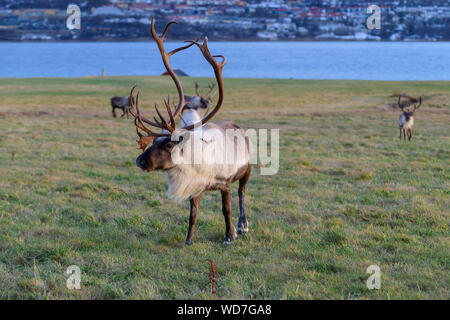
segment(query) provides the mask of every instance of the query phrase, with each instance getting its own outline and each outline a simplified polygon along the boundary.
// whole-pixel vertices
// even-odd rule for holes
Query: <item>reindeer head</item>
[[[177,88],[179,98],[177,106],[173,114],[169,97],[164,102],[170,121],[166,121],[155,104],[155,110],[159,118],[153,117],[153,120],[149,120],[141,115],[138,105],[139,103],[139,92],[137,93],[135,103],[133,93],[135,86],[131,89],[129,98],[130,104],[130,112],[134,117],[137,134],[139,138],[137,141],[140,148],[143,152],[136,160],[136,165],[143,170],[147,171],[160,170],[168,170],[176,166],[172,158],[172,153],[174,149],[182,140],[181,133],[191,130],[208,122],[219,110],[223,102],[223,98],[224,94],[222,76],[222,70],[226,62],[225,56],[212,56],[208,47],[208,38],[204,39],[203,44],[200,44],[198,39],[194,41],[185,41],[191,44],[173,50],[166,54],[163,42],[170,25],[177,22],[169,22],[166,26],[161,37],[158,37],[154,25],[154,19],[152,18],[151,30],[152,36],[157,44],[165,67],[175,84]],[[180,130],[176,130],[175,125],[175,120],[180,116],[182,111],[186,104],[185,98],[181,84],[175,73],[170,66],[169,59],[173,54],[186,49],[195,44],[199,48],[206,60],[210,63],[213,68],[218,85],[219,96],[218,101],[214,109],[209,113],[198,123],[186,127]],[[146,124],[162,130],[160,133],[155,133],[144,124]],[[220,57],[223,61],[219,64],[215,58]],[[142,135],[139,130],[145,131],[147,135]],[[150,142],[151,146],[147,148]]]
[[[172,141],[170,137],[165,137],[163,138],[155,139],[151,146],[140,155],[136,159],[136,165],[140,168],[145,171],[164,170],[168,170],[174,167],[175,165],[171,158],[171,154],[174,148],[178,142]]]
[[[408,96],[404,94],[403,95],[399,95],[398,104],[399,107],[402,111],[404,113],[410,117],[412,117],[417,109],[421,106],[422,101],[422,97],[416,98]],[[412,104],[413,108],[414,109],[408,109]],[[403,98],[405,99],[402,103],[401,99]]]
[[[196,95],[194,96],[185,96],[186,102],[186,108],[195,109],[193,110],[202,109],[209,109],[212,105],[213,100],[217,92],[213,92],[215,87],[215,83],[210,83],[207,88],[208,88],[208,92],[204,93],[206,94],[201,94],[199,91],[199,86],[197,82],[195,82],[195,91]]]

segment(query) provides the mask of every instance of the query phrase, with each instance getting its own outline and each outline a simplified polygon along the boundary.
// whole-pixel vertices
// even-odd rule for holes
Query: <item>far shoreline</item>
[[[246,78],[242,77],[223,77],[223,79],[231,80],[235,80],[278,81],[284,81],[327,82],[357,82],[398,83],[405,82],[410,83],[415,82],[419,83],[446,82],[450,82],[450,79],[417,80],[390,80],[368,79],[324,79],[312,78],[308,79],[304,78],[260,78],[250,77]],[[145,78],[168,77],[167,75],[109,75],[105,76],[97,75],[84,75],[86,76],[64,77],[55,76],[31,77],[8,77],[0,76],[0,81],[21,80],[70,80],[83,80],[92,79],[105,80],[117,78]],[[211,79],[207,77],[178,76],[182,79],[184,78],[199,79]]]
[[[319,40],[311,38],[305,39],[281,39],[277,40],[263,39],[256,39],[252,38],[248,39],[222,40],[212,39],[208,38],[209,42],[228,42],[232,43],[247,42],[265,42],[269,43],[286,42],[343,42],[341,43],[350,42],[360,42],[383,43],[445,43],[450,42],[450,40],[373,40],[369,39],[367,40],[345,39],[340,40],[338,39],[321,39]],[[74,39],[68,40],[0,40],[0,43],[92,43],[114,43],[149,42],[153,42],[152,38],[137,38],[128,40],[124,39],[106,38],[100,38],[102,39],[88,40],[78,40]],[[182,42],[187,39],[166,39],[165,42]]]

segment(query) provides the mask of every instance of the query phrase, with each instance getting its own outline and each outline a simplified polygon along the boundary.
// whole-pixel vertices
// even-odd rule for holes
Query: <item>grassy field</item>
[[[223,246],[224,225],[219,192],[211,192],[203,195],[193,247],[183,247],[188,224],[189,204],[166,199],[166,176],[161,173],[143,173],[134,164],[138,152],[132,119],[111,118],[109,96],[125,95],[136,82],[140,87],[142,109],[149,114],[155,101],[161,102],[168,90],[175,94],[174,86],[164,77],[110,77],[74,79],[0,79],[0,299],[212,299],[208,276],[210,258],[218,265],[217,298],[224,299],[450,299],[449,164],[450,82],[390,82],[262,80],[225,79],[226,96],[223,108],[215,120],[231,120],[245,128],[280,128],[280,171],[275,176],[261,176],[256,165],[247,189],[247,212],[251,231],[228,246]],[[399,141],[397,123],[399,112],[389,106],[396,99],[386,97],[395,91],[424,96],[424,103],[417,113],[413,141]],[[78,265],[82,270],[81,290],[67,290],[65,271],[68,265]],[[380,290],[368,290],[366,268],[373,264],[379,265],[382,273]],[[236,185],[233,192],[233,224],[238,216]],[[186,93],[193,93],[193,78],[184,78]],[[210,80],[197,78],[204,86]]]

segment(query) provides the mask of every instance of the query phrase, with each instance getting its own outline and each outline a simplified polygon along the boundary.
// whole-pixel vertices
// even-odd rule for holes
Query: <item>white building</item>
[[[92,14],[92,15],[96,15],[119,16],[123,16],[124,14],[121,9],[118,8],[113,6],[103,6],[93,9]]]

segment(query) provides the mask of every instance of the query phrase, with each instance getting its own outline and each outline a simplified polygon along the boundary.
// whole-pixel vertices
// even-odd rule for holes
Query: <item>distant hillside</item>
[[[157,19],[157,28],[162,28],[167,21],[174,20],[182,26],[171,30],[170,39],[184,39],[206,34],[213,40],[397,40],[428,40],[433,41],[450,40],[450,6],[448,0],[402,1],[378,1],[381,12],[381,30],[368,30],[366,24],[368,17],[367,7],[372,1],[309,0],[297,1],[268,0],[263,2],[254,0],[244,1],[212,0],[150,0],[146,2],[109,0],[29,0],[25,1],[0,0],[0,40],[20,41],[119,40],[131,40],[148,39],[150,19],[154,15]],[[69,31],[66,27],[67,7],[71,3],[79,4],[81,12],[81,29]]]

